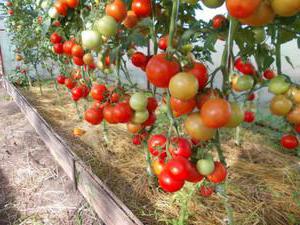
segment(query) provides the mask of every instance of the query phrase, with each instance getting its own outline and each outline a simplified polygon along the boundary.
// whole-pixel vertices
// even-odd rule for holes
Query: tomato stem
[[[278,26],[277,34],[277,38],[275,46],[275,51],[276,61],[277,73],[280,74],[282,73],[282,70],[281,65],[282,67],[281,58],[281,45],[279,37],[280,39],[280,29]]]
[[[173,2],[171,18],[169,30],[168,42],[168,46],[167,51],[171,53],[174,50],[173,45],[173,40],[175,35],[176,25],[177,15],[178,17],[179,5],[180,4],[179,0],[173,0]]]

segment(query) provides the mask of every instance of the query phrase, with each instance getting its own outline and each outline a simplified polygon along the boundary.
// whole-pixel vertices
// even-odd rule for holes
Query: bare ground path
[[[19,110],[16,104],[6,95],[4,90],[0,88],[0,225],[94,225],[103,224],[97,218],[95,214],[89,207],[80,194],[73,189],[71,181],[66,176],[62,170],[56,165],[46,147],[24,116]]]

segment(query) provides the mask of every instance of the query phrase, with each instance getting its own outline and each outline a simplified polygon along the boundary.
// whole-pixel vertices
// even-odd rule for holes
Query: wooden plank
[[[117,198],[109,188],[95,175],[92,172],[76,154],[72,152],[70,147],[67,144],[49,125],[39,114],[37,110],[30,104],[17,88],[13,86],[10,82],[3,78],[2,85],[7,91],[9,95],[13,97],[17,104],[45,143],[56,161],[63,169],[66,173],[77,185],[78,189],[90,205],[92,206],[99,217],[107,225],[144,225],[127,207],[121,200]]]

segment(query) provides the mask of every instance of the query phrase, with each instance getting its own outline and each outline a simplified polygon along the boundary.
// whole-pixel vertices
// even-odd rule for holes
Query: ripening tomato
[[[214,165],[215,165],[215,169],[214,169],[213,173],[207,176],[208,180],[214,183],[219,183],[223,182],[226,178],[227,174],[227,171],[224,165],[220,162],[215,162]]]
[[[197,166],[191,163],[189,163],[189,175],[186,180],[186,181],[194,183],[197,183],[201,181],[201,179],[202,181],[204,177],[199,173],[196,167]]]
[[[169,147],[169,151],[173,157],[174,159],[176,156],[180,156],[185,158],[189,158],[192,154],[191,146],[190,142],[186,139],[181,137],[175,137],[171,139]]]
[[[265,79],[269,80],[273,79],[276,75],[273,70],[269,69],[268,69],[264,71],[263,75]]]
[[[65,81],[65,86],[69,89],[71,90],[73,88],[77,85],[77,82],[71,78],[66,78]]]
[[[135,145],[141,145],[142,141],[141,143],[141,136],[139,135],[134,135],[132,138],[132,143]]]
[[[79,45],[78,44],[74,44],[71,51],[72,56],[78,57],[81,58],[84,56],[84,52],[83,48]]]
[[[209,128],[205,126],[199,112],[195,113],[193,113],[189,115],[186,119],[184,123],[185,129],[187,134],[191,136],[193,139],[202,141],[206,141],[211,139],[215,136],[216,130],[216,129]]]
[[[159,39],[158,43],[158,47],[162,50],[166,50],[168,46],[168,36],[163,36]]]
[[[255,118],[255,113],[251,111],[245,111],[244,114],[244,122],[250,123],[254,122]]]
[[[289,122],[293,124],[300,124],[300,105],[297,105],[287,116],[287,118],[288,122]]]
[[[90,65],[94,64],[94,59],[91,53],[87,53],[83,56],[83,60],[86,65]]]
[[[91,95],[93,99],[100,101],[104,100],[105,96],[105,94],[107,90],[106,86],[103,84],[93,84],[92,88],[91,89]]]
[[[61,43],[62,39],[62,37],[55,32],[51,34],[50,39],[51,43],[55,44],[60,43]]]
[[[198,96],[197,94],[197,107],[200,111],[201,109],[205,102],[206,102],[211,99],[221,98],[220,97],[218,91],[215,89],[207,89],[205,90],[204,91],[204,92],[199,94]]]
[[[234,89],[236,89],[238,91],[245,91],[249,90],[253,87],[254,83],[254,78],[251,76],[238,76],[236,82],[235,86],[234,87],[234,82],[233,85]]]
[[[172,77],[180,71],[180,65],[177,60],[176,58],[167,56],[167,54],[159,54],[152,57],[147,64],[146,69],[147,78],[154,86],[162,88],[167,88]]]
[[[158,178],[159,184],[160,187],[166,192],[174,192],[178,191],[183,187],[185,182],[182,180],[176,180],[172,177],[168,171],[164,169],[161,173]]]
[[[151,165],[153,173],[157,176],[159,176],[163,170],[165,166],[165,163],[163,161],[159,160],[154,160]]]
[[[118,103],[114,106],[114,115],[118,123],[127,123],[132,119],[133,113],[132,109],[131,108],[128,103],[122,102]]]
[[[170,105],[172,110],[175,111],[178,115],[179,116],[186,114],[187,114],[193,111],[193,110],[196,106],[196,99],[195,97],[185,101],[180,100],[175,98],[171,96],[170,101]]]
[[[148,119],[144,122],[141,124],[146,127],[147,126],[153,126],[156,120],[156,116],[155,113],[151,112],[150,111]]]
[[[131,29],[135,27],[138,22],[138,18],[135,12],[131,10],[130,9],[127,13],[127,15],[123,22],[123,24],[127,29]]]
[[[14,4],[12,2],[8,1],[7,0],[6,5],[8,7],[10,7]]]
[[[74,41],[70,40],[69,41],[65,41],[63,45],[63,50],[66,55],[71,56],[72,54],[72,49],[75,44]]]
[[[97,125],[101,123],[103,119],[103,114],[101,110],[93,108],[90,108],[85,111],[85,120],[91,124],[93,125]]]
[[[273,10],[277,15],[285,17],[289,17],[295,15],[299,12],[300,6],[300,1],[298,0],[272,0],[271,3],[272,8]]]
[[[242,123],[244,118],[244,114],[239,105],[237,104],[239,103],[232,102],[231,104],[230,102],[231,108],[231,115],[230,119],[226,125],[224,125],[228,128],[234,128],[238,126]]]
[[[65,84],[65,81],[66,77],[65,76],[61,74],[62,75],[59,75],[56,77],[57,83],[61,84]]]
[[[79,57],[73,56],[73,61],[75,65],[79,66],[83,66],[84,64],[82,57]]]
[[[130,133],[135,134],[139,132],[143,127],[141,124],[135,124],[130,122],[128,123],[127,124],[127,129]]]
[[[135,52],[131,57],[132,64],[136,66],[137,67],[145,67],[148,61],[147,57],[144,53],[140,52]]]
[[[189,162],[186,158],[178,156],[177,156],[166,163],[164,170],[168,171],[172,178],[173,178],[176,180],[181,180],[183,181],[187,179],[189,175]]]
[[[200,90],[204,88],[207,84],[208,80],[208,72],[206,67],[203,63],[195,62],[194,62],[192,66],[193,67],[187,67],[185,71],[192,74],[196,77],[198,81],[199,87]]]
[[[223,15],[217,15],[213,17],[212,21],[212,25],[214,29],[221,29],[225,27],[227,23],[227,20],[225,16]]]
[[[75,7],[79,6],[80,2],[80,0],[64,0],[65,2],[68,6],[68,7],[73,8],[77,8]]]
[[[269,2],[262,2],[254,13],[247,17],[239,20],[241,23],[246,24],[251,26],[255,26],[259,27],[267,25],[273,22],[275,17],[275,14],[271,7]]]
[[[125,18],[127,14],[127,8],[125,3],[121,0],[114,0],[112,3],[107,5],[105,9],[106,14],[112,17],[118,22],[122,22]]]
[[[218,98],[220,99],[211,99],[204,103],[204,104],[201,109],[201,112],[200,112],[202,120],[205,125],[206,126],[210,128],[220,128],[224,126],[230,121],[231,115],[231,108],[229,102],[224,99]]]
[[[284,116],[288,114],[291,110],[293,106],[293,105],[292,101],[288,99],[288,98],[283,95],[277,95],[273,97],[271,101],[270,108],[271,113],[278,116]]]
[[[53,49],[56,54],[63,54],[64,52],[63,48],[63,44],[61,43],[56,43],[58,44],[54,44]]]
[[[158,105],[158,103],[155,97],[148,97],[147,100],[147,109],[149,112],[153,112],[157,109]]]
[[[166,145],[167,139],[164,135],[160,134],[155,134],[157,135],[152,135],[148,140],[148,149],[150,153],[154,156],[158,156],[166,150]]]
[[[68,5],[65,3],[61,1],[56,1],[54,4],[54,6],[58,14],[62,15],[60,16],[65,16],[67,15]]]
[[[151,0],[133,0],[132,3],[131,8],[135,13],[138,17],[146,17],[150,16],[152,11],[151,4]]]
[[[248,17],[254,13],[258,8],[261,2],[261,0],[226,0],[226,4],[228,11],[230,15],[239,19]]]
[[[287,149],[292,150],[298,147],[299,143],[299,142],[296,136],[292,135],[283,135],[281,139],[281,146]]]
[[[185,101],[195,97],[198,92],[199,87],[198,82],[196,78],[193,74],[190,73],[180,72],[171,78],[169,85],[169,89],[172,96],[178,99],[183,100]]]
[[[105,106],[103,110],[103,114],[104,118],[107,122],[111,124],[115,124],[118,123],[117,119],[114,114],[115,110],[114,111],[114,106],[110,104],[109,104]]]
[[[200,189],[200,195],[204,197],[208,197],[212,195],[214,193],[214,189],[213,187],[205,186],[201,186]]]

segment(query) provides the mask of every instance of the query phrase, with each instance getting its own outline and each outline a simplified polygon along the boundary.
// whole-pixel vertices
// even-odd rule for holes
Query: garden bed
[[[175,194],[166,194],[154,186],[149,187],[145,159],[145,150],[141,147],[136,147],[131,144],[131,136],[127,133],[125,125],[108,125],[107,135],[109,142],[104,141],[103,126],[91,126],[77,117],[76,110],[67,91],[62,88],[58,92],[54,91],[53,83],[43,84],[43,95],[40,96],[38,87],[33,87],[29,90],[25,89],[20,89],[25,98],[5,80],[5,87],[14,98],[30,120],[34,118],[35,108],[42,117],[32,122],[40,135],[44,136],[40,129],[50,135],[48,142],[53,142],[49,149],[63,146],[68,150],[61,155],[56,155],[56,159],[66,172],[77,184],[79,189],[106,224],[141,224],[140,220],[146,225],[167,224],[179,216],[180,196],[185,194],[189,188],[189,184],[181,191]],[[236,224],[299,224],[300,206],[300,178],[299,159],[292,155],[284,153],[274,142],[270,133],[258,133],[255,128],[247,130],[241,130],[242,147],[235,146],[232,133],[228,131],[222,133],[222,138],[226,140],[223,145],[229,167],[229,178],[227,182],[228,187],[229,201],[233,208],[233,212]],[[219,194],[215,194],[207,199],[195,194],[189,206],[191,215],[188,224],[203,225],[224,224],[227,218],[223,203],[224,199]],[[73,136],[73,128],[85,129],[86,133],[79,138]],[[82,113],[85,104],[84,100],[79,106]],[[86,180],[78,179],[79,176],[87,178]],[[127,208],[133,211],[134,216]],[[61,143],[55,143],[56,139]],[[96,208],[100,204],[102,208]]]

